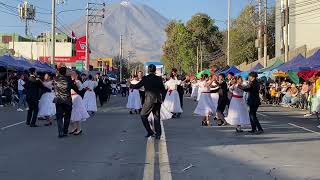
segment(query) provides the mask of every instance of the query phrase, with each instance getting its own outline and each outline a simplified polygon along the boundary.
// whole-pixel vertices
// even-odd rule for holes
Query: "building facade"
[[[309,50],[320,47],[320,38],[319,34],[320,26],[320,10],[319,5],[320,7],[320,1],[300,0],[289,0],[289,14],[288,37],[289,51],[293,50],[306,45]],[[285,29],[284,31],[285,23],[285,0],[276,0],[276,56],[281,56],[284,52],[284,35]]]

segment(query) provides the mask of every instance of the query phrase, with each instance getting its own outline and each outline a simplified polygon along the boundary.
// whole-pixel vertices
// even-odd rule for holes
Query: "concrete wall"
[[[14,45],[11,41],[9,44],[9,48],[14,49],[15,52],[15,56],[22,56],[29,59],[39,59],[39,57],[44,56],[51,56],[51,47],[52,47],[50,43],[40,42],[15,42]],[[71,42],[63,43],[57,42],[55,52],[56,56],[67,57],[71,57],[72,55],[72,44]]]
[[[320,26],[320,10],[319,5],[320,7],[320,2],[315,2],[311,3],[304,0],[290,0],[289,3],[289,50],[292,51],[302,46],[306,45],[308,49],[312,49],[320,47],[320,38],[319,34]],[[281,56],[281,49],[283,46],[282,21],[285,20],[281,18],[281,2],[284,0],[276,0],[276,33],[275,31],[276,37],[276,56]]]

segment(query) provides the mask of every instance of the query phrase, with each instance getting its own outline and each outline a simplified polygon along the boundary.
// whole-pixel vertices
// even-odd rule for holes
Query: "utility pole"
[[[196,68],[198,74],[199,72],[199,44],[198,42],[197,49],[197,65],[196,63],[197,67]]]
[[[85,68],[87,70],[89,70],[90,64],[90,33],[89,35],[90,29],[90,25],[93,24],[102,24],[102,22],[101,20],[97,20],[97,18],[104,18],[104,14],[105,11],[104,6],[105,8],[105,3],[87,3],[86,14],[86,51]],[[91,5],[98,6],[103,6],[103,8],[101,9],[92,8],[90,7]],[[100,9],[103,13],[102,15],[98,14],[97,15],[97,11],[100,11]]]
[[[266,48],[268,48],[267,45],[267,29],[268,31],[267,24],[267,17],[268,13],[267,12],[267,0],[264,0],[264,67],[267,67],[267,58],[268,54],[267,56],[268,52],[267,54],[268,49]]]
[[[201,61],[200,66],[200,71],[204,70],[203,69],[203,43],[201,40],[200,47],[200,63]]]
[[[120,64],[120,81],[122,81],[123,77],[123,73],[122,75],[123,71],[123,66],[122,68],[123,64],[123,46],[122,45],[123,37],[121,33],[120,38],[120,48],[119,52]]]
[[[262,57],[262,23],[261,18],[262,20],[261,11],[262,7],[262,3],[261,1],[263,0],[258,0],[258,15],[259,21],[258,25],[259,23],[258,36],[258,59],[259,61]]]
[[[90,58],[89,51],[89,3],[87,3],[86,12],[86,51],[85,55],[86,53],[85,59],[86,57],[85,62],[85,69],[88,70],[89,70],[89,56]]]
[[[284,32],[285,39],[284,37],[285,44],[284,42],[285,46],[285,62],[287,62],[289,58],[288,59],[289,45],[288,39],[289,40],[288,36],[289,36],[288,30],[289,20],[289,1],[287,0],[285,0],[285,34]]]
[[[54,65],[55,55],[55,43],[56,39],[55,35],[56,35],[55,29],[56,23],[56,0],[52,0],[52,28],[51,26],[52,30],[52,35],[51,33],[52,39],[51,37],[52,41],[51,39],[52,46],[51,61],[50,60],[51,65]]]
[[[227,40],[228,38],[227,42],[228,40],[227,45],[227,65],[230,66],[230,12],[231,4],[231,0],[228,0],[228,33],[227,37],[228,35]]]

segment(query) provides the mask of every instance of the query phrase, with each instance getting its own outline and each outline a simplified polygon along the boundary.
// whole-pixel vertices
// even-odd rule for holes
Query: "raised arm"
[[[132,83],[130,86],[130,88],[133,89],[139,89],[144,86],[145,80],[144,76],[141,81],[138,83],[133,85]]]

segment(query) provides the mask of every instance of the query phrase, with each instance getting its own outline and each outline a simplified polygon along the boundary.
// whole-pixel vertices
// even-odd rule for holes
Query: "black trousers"
[[[139,91],[141,101],[142,107],[144,105],[145,99],[145,91]]]
[[[70,122],[72,107],[72,105],[62,104],[56,104],[56,120],[57,118],[58,131],[59,135],[68,134],[68,130]]]
[[[39,109],[38,106],[38,101],[29,101],[28,103],[27,101],[29,108],[27,115],[27,119],[26,123],[31,125],[35,125],[36,123]]]
[[[257,114],[258,107],[250,107],[249,112],[250,119],[252,130],[253,131],[258,131],[256,130],[263,131],[262,127],[258,119],[256,114]]]
[[[141,116],[142,122],[148,134],[154,134],[154,133],[151,128],[151,126],[148,120],[148,118],[151,112],[153,113],[154,119],[154,126],[155,132],[157,136],[161,136],[161,130],[160,117],[160,113],[161,103],[145,103],[143,107],[141,112]]]
[[[182,88],[180,88],[176,91],[178,91],[180,102],[181,108],[183,108],[183,103],[184,93],[184,89]]]

